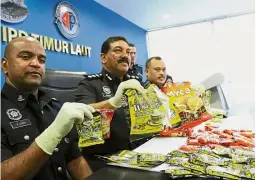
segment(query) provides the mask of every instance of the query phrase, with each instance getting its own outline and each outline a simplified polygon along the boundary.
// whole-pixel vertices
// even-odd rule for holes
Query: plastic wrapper
[[[205,166],[201,164],[199,165],[189,162],[189,160],[185,161],[181,161],[180,163],[180,167],[181,165],[182,167],[196,171],[198,171],[202,173],[205,173]]]
[[[189,159],[190,158],[175,156],[177,157],[173,156],[172,157],[168,157],[166,163],[171,164],[169,165],[174,165],[178,166],[179,165],[183,162],[187,162]]]
[[[205,154],[200,154],[196,153],[198,154],[194,154],[189,158],[189,162],[199,165],[204,165],[209,166],[207,165],[216,166],[226,166],[230,164],[231,162],[232,164],[232,160],[228,158],[222,158],[218,157],[220,158],[215,157]]]
[[[141,167],[154,167],[159,165],[163,163],[167,160],[167,157],[165,155],[157,153],[138,153],[136,157],[132,159],[129,163],[131,165],[133,165]]]
[[[100,112],[101,116],[102,128],[103,138],[105,139],[110,138],[110,126],[112,118],[114,114],[114,111],[110,109],[101,109],[96,111]]]
[[[199,172],[193,171],[186,169],[182,167],[174,166],[173,166],[169,168],[164,171],[164,172],[168,174],[173,178],[181,178],[185,177],[183,178],[190,177],[199,176],[202,174]]]
[[[253,140],[239,134],[234,134],[233,132],[233,137],[237,143],[243,146],[250,147],[250,148],[254,148],[255,146],[254,142],[253,141]]]
[[[176,108],[181,119],[181,122],[177,122],[171,121],[171,125],[173,128],[177,128],[183,124],[198,120],[202,114],[207,113],[202,98],[202,93],[204,93],[201,86],[197,88],[192,88],[191,90],[191,86],[190,82],[182,82],[180,83],[174,83],[172,86],[168,87],[164,87],[163,86],[162,91],[170,97],[170,107],[174,106]]]
[[[179,150],[185,152],[190,153],[194,152],[198,152],[198,151],[200,147],[200,146],[187,145],[183,145],[179,147]]]
[[[209,155],[217,158],[219,158],[221,157],[217,154],[207,146],[204,146],[198,150],[198,153],[203,154]]]
[[[76,126],[79,137],[78,145],[80,148],[90,146],[98,144],[102,144],[104,143],[102,131],[101,126],[101,115],[99,112],[95,112],[94,114],[93,112],[93,119],[85,118],[85,120],[80,124],[76,122],[75,124]]]
[[[175,150],[170,152],[166,155],[173,157],[180,157],[189,158],[190,154],[193,154],[190,152],[188,152],[180,150]]]
[[[158,97],[155,91],[156,86],[152,84],[147,88],[146,95],[139,94],[136,90],[127,90],[125,94],[128,98],[128,102],[129,106],[131,121],[131,134],[143,134],[156,133],[161,131],[163,126],[163,123],[167,117],[165,109],[162,102],[161,101]]]
[[[190,162],[189,163],[189,158],[179,157],[169,157],[166,162],[167,163],[171,165],[182,166],[182,167],[187,169],[190,170],[196,171],[201,173],[205,173],[205,166],[201,165],[194,164]]]
[[[206,173],[209,174],[225,178],[234,179],[245,179],[243,178],[254,179],[255,177],[254,168],[244,168],[246,169],[239,168],[235,168],[232,166],[227,167],[213,166],[208,166],[206,169]]]
[[[226,168],[218,166],[208,166],[206,169],[206,173],[213,176],[215,176],[231,179],[239,179],[239,180],[242,178],[240,177],[232,174],[236,173],[234,174],[238,174],[237,173],[231,170],[228,170],[228,168]]]
[[[109,156],[97,156],[100,157],[102,159],[109,160],[107,161],[118,163],[126,163],[128,164],[132,159],[136,157],[138,153],[133,151],[125,150],[123,150],[119,152]]]
[[[212,149],[212,153],[213,152],[218,155],[230,157],[232,157],[232,150],[229,148],[218,145],[217,145]]]

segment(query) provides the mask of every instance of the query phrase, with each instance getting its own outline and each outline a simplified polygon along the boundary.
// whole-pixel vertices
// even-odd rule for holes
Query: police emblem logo
[[[20,120],[22,117],[21,112],[20,114],[19,110],[12,108],[14,109],[8,109],[6,112],[9,118],[9,119],[14,120]]]
[[[24,0],[2,0],[1,3],[1,20],[11,23],[17,23],[21,22],[26,19],[28,14],[28,10],[25,4],[24,5]]]
[[[111,94],[111,91],[109,87],[107,86],[103,86],[103,92],[107,95]]]
[[[66,2],[61,2],[57,5],[55,14],[56,20],[55,24],[56,23],[62,35],[68,39],[71,39],[76,38],[80,30],[80,22],[78,14],[75,9],[70,3]]]

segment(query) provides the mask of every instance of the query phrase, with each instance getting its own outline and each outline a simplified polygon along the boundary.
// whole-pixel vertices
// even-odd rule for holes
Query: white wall
[[[233,110],[241,112],[246,111],[254,111],[255,74],[254,37],[254,14],[248,14],[224,19],[178,27],[149,32],[148,37],[149,57],[156,56],[161,56],[164,60],[167,66],[167,72],[177,81],[188,80],[195,84],[195,83],[199,83],[214,73],[219,72],[225,75],[225,81],[223,85],[223,88],[227,96],[228,102]]]

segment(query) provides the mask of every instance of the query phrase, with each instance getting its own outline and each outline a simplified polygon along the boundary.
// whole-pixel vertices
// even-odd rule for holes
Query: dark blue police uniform
[[[2,162],[14,156],[23,151],[27,148],[34,142],[35,138],[43,132],[54,120],[62,105],[56,99],[48,97],[43,91],[39,90],[38,95],[38,102],[33,94],[20,92],[16,89],[6,83],[3,88],[1,94],[1,160]],[[67,175],[66,171],[67,167],[66,164],[81,156],[80,150],[75,142],[71,138],[70,133],[58,144],[53,153],[42,167],[38,173],[34,176],[33,180],[63,180],[67,179]]]

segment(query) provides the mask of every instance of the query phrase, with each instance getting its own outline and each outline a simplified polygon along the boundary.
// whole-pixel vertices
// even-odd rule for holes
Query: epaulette
[[[141,78],[139,76],[129,75],[127,74],[128,79],[135,79],[139,80]]]
[[[101,73],[96,73],[98,74],[93,74],[85,75],[86,80],[92,80],[99,79],[103,77],[103,74]]]

